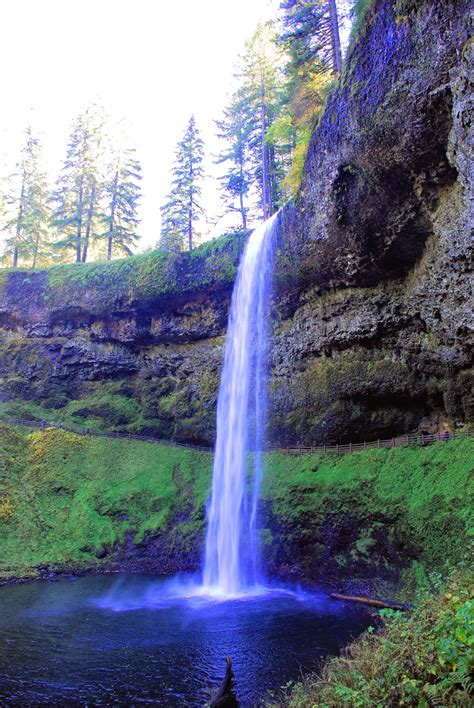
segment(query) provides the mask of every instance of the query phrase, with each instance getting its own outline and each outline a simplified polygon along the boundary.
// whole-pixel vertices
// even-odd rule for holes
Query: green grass
[[[368,574],[378,564],[383,571],[392,572],[396,550],[403,583],[414,592],[429,585],[429,573],[445,574],[454,566],[461,565],[468,556],[469,534],[472,530],[472,440],[464,439],[429,446],[373,450],[340,456],[268,454],[264,456],[265,472],[262,493],[262,535],[266,560],[275,567],[299,565],[306,577],[318,577],[330,547],[330,562],[341,577]],[[0,424],[0,576],[30,571],[36,563],[97,564],[96,552],[123,543],[130,534],[138,543],[149,532],[162,533],[164,547],[181,552],[185,559],[203,546],[206,502],[210,487],[212,456],[188,449],[143,442],[80,436],[53,428],[28,434]],[[126,415],[128,408],[122,409],[120,396],[117,410]]]
[[[389,574],[396,563],[404,579],[404,587],[414,593],[428,584],[426,569],[444,574],[469,559],[474,522],[474,456],[472,439],[461,439],[424,447],[400,447],[387,450],[377,449],[340,456],[302,455],[287,456],[270,454],[266,462],[267,469],[262,490],[262,500],[271,504],[278,532],[273,534],[270,557],[278,557],[280,562],[291,564],[292,557],[309,576],[324,567],[329,536],[334,544],[327,568],[339,563],[341,576],[369,573],[376,565],[382,574]]]
[[[141,442],[83,437],[56,429],[34,432],[27,436],[6,426],[0,426],[1,475],[3,493],[0,498],[0,575],[28,572],[37,563],[95,564],[95,551],[123,542],[130,531],[139,542],[149,530],[169,531],[175,513],[188,510],[188,523],[194,524],[194,534],[200,542],[203,531],[203,510],[209,487],[211,466],[211,455],[173,447]],[[1,517],[1,501],[14,511]]]

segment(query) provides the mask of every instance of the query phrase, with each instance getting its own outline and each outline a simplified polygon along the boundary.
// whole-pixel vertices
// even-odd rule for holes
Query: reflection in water
[[[109,705],[148,701],[167,706],[202,706],[209,696],[209,689],[219,683],[224,671],[224,656],[229,655],[233,660],[239,698],[244,706],[254,706],[266,692],[300,676],[300,668],[309,669],[324,656],[334,653],[369,624],[368,614],[329,600],[323,595],[266,589],[262,594],[224,602],[205,598],[195,593],[189,579],[165,581],[145,576],[85,577],[74,583],[32,583],[21,586],[0,588],[0,634],[0,703],[23,705],[43,703]],[[183,586],[189,596],[183,598]]]

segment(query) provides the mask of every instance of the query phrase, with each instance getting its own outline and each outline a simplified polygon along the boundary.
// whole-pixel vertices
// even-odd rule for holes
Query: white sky
[[[11,172],[18,157],[26,125],[29,121],[42,137],[49,172],[54,179],[63,159],[73,117],[90,101],[101,101],[116,118],[124,117],[130,126],[131,145],[136,147],[143,168],[142,247],[155,245],[159,232],[159,208],[168,192],[175,145],[181,137],[190,115],[194,113],[207,148],[207,171],[211,174],[213,167],[209,153],[217,151],[219,147],[214,136],[214,119],[218,119],[230,90],[233,64],[260,20],[277,16],[278,0],[135,0],[1,0],[0,52],[2,109],[0,119],[0,175]],[[204,196],[208,211],[219,212],[218,195],[209,179]]]

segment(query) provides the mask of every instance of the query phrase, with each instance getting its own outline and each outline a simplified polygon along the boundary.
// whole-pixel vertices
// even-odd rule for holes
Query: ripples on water
[[[237,692],[243,706],[255,706],[269,690],[274,690],[291,679],[298,679],[301,671],[311,669],[324,656],[334,654],[370,623],[366,612],[330,600],[322,594],[293,593],[283,590],[263,590],[252,596],[228,600],[206,597],[190,579],[157,580],[154,576],[88,576],[75,582],[37,583],[0,588],[0,705],[125,705],[149,703],[167,706],[202,706],[209,697],[209,689],[218,685],[225,671],[225,655],[232,656],[237,684]]]

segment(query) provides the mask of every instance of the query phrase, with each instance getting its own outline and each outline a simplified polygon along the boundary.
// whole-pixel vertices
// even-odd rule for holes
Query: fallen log
[[[210,708],[238,708],[238,704],[236,696],[234,692],[234,673],[232,669],[232,660],[227,656],[225,659],[226,663],[226,669],[224,678],[218,690],[211,699],[210,704]]]
[[[379,600],[363,596],[359,596],[347,595],[339,593],[331,593],[329,598],[362,604],[383,609],[389,609],[403,611],[411,609],[410,605],[404,605],[387,601]]]

